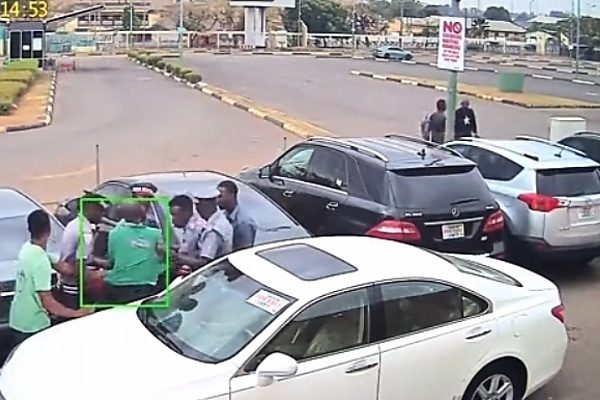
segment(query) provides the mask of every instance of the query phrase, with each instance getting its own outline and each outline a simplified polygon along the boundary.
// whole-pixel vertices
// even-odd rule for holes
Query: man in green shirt
[[[146,214],[145,210],[139,202],[135,202],[122,205],[123,221],[110,231],[108,241],[108,257],[111,268],[106,271],[104,278],[105,284],[106,302],[110,304],[125,304],[154,294],[159,291],[158,280],[160,274],[164,272],[165,268],[159,249],[162,242],[162,234],[160,229],[147,226],[144,222]]]
[[[19,344],[28,337],[51,326],[50,315],[67,318],[75,318],[90,314],[93,310],[87,309],[75,310],[67,308],[53,298],[51,290],[52,266],[49,256],[46,252],[47,243],[51,233],[51,226],[48,214],[42,210],[35,210],[28,215],[27,224],[31,239],[23,245],[19,253],[17,264],[17,271],[15,293],[10,307],[9,318],[9,325],[13,334],[13,345]]]

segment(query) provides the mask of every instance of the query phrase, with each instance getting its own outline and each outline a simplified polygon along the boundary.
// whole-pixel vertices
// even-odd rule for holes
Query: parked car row
[[[511,140],[492,140],[472,138],[449,143],[443,146],[406,135],[388,135],[381,138],[312,138],[294,146],[274,161],[258,169],[245,170],[238,177],[259,189],[286,210],[314,235],[365,235],[405,242],[444,252],[504,256],[518,263],[565,260],[586,263],[600,255],[600,185],[599,164],[588,157],[581,151],[565,145],[534,137],[521,136]],[[571,140],[588,140],[589,134],[582,134]]]

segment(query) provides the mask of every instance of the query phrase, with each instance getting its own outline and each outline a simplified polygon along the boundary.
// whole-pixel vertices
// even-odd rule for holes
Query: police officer
[[[161,221],[157,220],[157,216],[154,211],[154,207],[152,205],[152,200],[156,194],[158,190],[156,186],[149,182],[138,182],[131,185],[130,188],[133,197],[136,198],[146,199],[147,200],[139,202],[142,204],[146,214],[145,224],[150,227],[156,228],[160,229],[161,225]]]
[[[224,213],[218,209],[217,202],[219,195],[219,191],[213,187],[208,187],[194,194],[196,201],[196,209],[200,217],[206,221],[199,234],[197,243],[198,253],[197,257],[182,253],[177,253],[175,257],[178,264],[182,265],[181,272],[190,272],[199,268],[211,261],[229,253],[232,251],[233,234],[233,229],[231,224]]]

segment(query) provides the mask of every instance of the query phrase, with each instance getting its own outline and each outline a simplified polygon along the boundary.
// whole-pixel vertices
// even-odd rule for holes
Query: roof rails
[[[370,156],[378,159],[384,162],[389,162],[388,158],[383,154],[377,151],[371,149],[367,147],[360,145],[341,139],[326,137],[311,137],[306,141],[320,142],[333,144],[341,146]]]
[[[580,156],[587,157],[585,153],[581,151],[565,145],[545,139],[537,137],[528,136],[520,136],[516,136],[514,140],[528,141],[532,141],[552,146],[560,150],[555,155],[556,157],[560,157],[563,150],[564,152],[565,150]]]
[[[587,135],[596,136],[600,136],[600,132],[585,131],[581,131],[574,134],[574,136],[580,136]]]
[[[538,156],[527,153],[523,153],[510,148],[499,145],[492,140],[482,139],[484,138],[468,137],[461,137],[458,141],[464,141],[479,142],[489,146],[499,148],[514,154],[525,157],[534,161],[540,161]]]
[[[436,149],[450,153],[456,156],[463,157],[459,152],[455,150],[433,142],[422,139],[412,136],[401,134],[388,134],[383,137],[391,139],[399,139],[426,146],[427,147]]]

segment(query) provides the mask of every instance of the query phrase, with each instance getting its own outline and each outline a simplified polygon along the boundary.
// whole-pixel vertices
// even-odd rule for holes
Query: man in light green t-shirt
[[[152,295],[159,291],[158,278],[166,269],[159,251],[159,246],[162,242],[162,234],[160,229],[147,226],[143,222],[146,215],[146,211],[139,202],[122,205],[123,221],[110,231],[108,242],[108,256],[111,268],[106,271],[104,278],[106,285],[105,290],[108,304],[125,304]]]
[[[13,334],[13,344],[16,345],[35,333],[47,328],[51,325],[50,314],[61,317],[74,318],[90,314],[92,310],[87,309],[79,310],[73,310],[65,307],[53,298],[51,290],[52,266],[46,248],[51,232],[50,218],[44,210],[35,210],[27,216],[27,225],[32,239],[23,245],[18,255],[15,294],[12,301],[9,314],[9,325]]]

